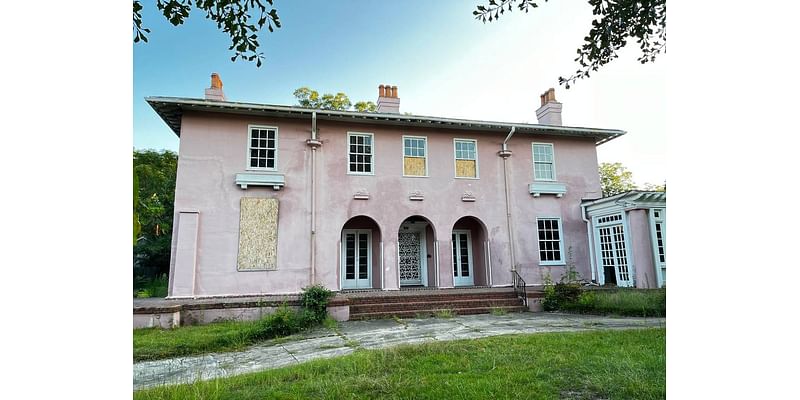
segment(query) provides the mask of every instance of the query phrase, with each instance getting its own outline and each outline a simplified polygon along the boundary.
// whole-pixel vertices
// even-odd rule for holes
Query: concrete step
[[[450,299],[430,301],[412,302],[373,303],[350,305],[350,315],[355,314],[375,312],[387,312],[411,310],[459,309],[487,307],[516,306],[521,305],[521,300],[515,297],[510,298],[478,299],[460,299],[456,300]]]
[[[410,295],[385,295],[365,297],[350,297],[350,305],[367,304],[411,303],[416,302],[443,301],[471,300],[512,299],[518,298],[513,291],[505,291],[503,292],[497,292],[475,293],[468,292],[460,293],[425,293]]]
[[[457,309],[456,310],[444,309],[412,310],[381,312],[374,312],[354,314],[350,314],[350,320],[378,319],[395,317],[402,318],[428,317],[444,310],[450,310],[456,315],[467,315],[492,313],[494,309],[500,309],[506,312],[522,312],[527,310],[527,307],[520,305],[514,306],[488,307],[477,307]]]

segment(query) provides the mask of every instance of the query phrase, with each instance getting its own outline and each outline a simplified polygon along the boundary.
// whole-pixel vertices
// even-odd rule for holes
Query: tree
[[[602,192],[604,197],[610,196],[628,191],[637,189],[637,188],[632,179],[632,173],[620,163],[601,163],[599,166],[599,170]]]
[[[216,22],[218,28],[230,36],[231,40],[230,50],[236,50],[230,61],[235,61],[239,58],[249,61],[257,61],[257,67],[261,66],[264,53],[258,53],[258,34],[266,23],[269,32],[273,32],[274,28],[280,28],[281,24],[276,9],[267,10],[266,3],[273,6],[273,0],[156,0],[156,5],[163,15],[172,25],[177,26],[183,24],[193,8],[206,14],[206,18]],[[150,29],[143,27],[142,16],[141,12],[143,8],[140,0],[133,0],[133,13],[134,43],[148,42],[145,33],[150,33]],[[258,19],[254,19],[254,15],[258,15]]]
[[[154,277],[169,271],[171,240],[171,229],[173,221],[173,213],[175,182],[177,166],[177,154],[170,151],[134,150],[134,173],[138,182],[138,192],[133,196],[136,202],[135,206],[141,227],[134,248],[134,263],[135,273],[142,276]]]
[[[644,190],[649,191],[666,192],[666,181],[662,184],[645,183],[644,188]]]
[[[334,95],[328,93],[321,95],[315,90],[306,87],[302,87],[295,90],[293,94],[296,98],[299,106],[310,108],[341,111],[348,111],[353,105],[349,98],[345,93],[339,92]],[[367,102],[361,101],[354,105],[355,109],[360,112],[373,112],[377,110],[376,105],[370,101]]]
[[[596,16],[588,35],[584,39],[584,43],[577,51],[578,55],[575,59],[580,65],[580,69],[567,78],[559,77],[559,84],[564,84],[567,89],[579,79],[589,78],[591,73],[618,57],[617,52],[627,45],[629,37],[635,39],[643,53],[637,60],[642,63],[655,61],[657,55],[666,50],[666,0],[588,0],[589,4],[593,7],[593,15]],[[478,5],[473,14],[475,18],[485,23],[498,20],[505,11],[511,12],[515,3],[519,10],[527,13],[530,9],[538,7],[537,0],[489,0],[488,6]]]

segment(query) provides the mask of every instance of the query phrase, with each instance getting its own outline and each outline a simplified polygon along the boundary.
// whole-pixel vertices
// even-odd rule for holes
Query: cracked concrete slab
[[[282,340],[268,342],[237,352],[221,353],[134,363],[133,368],[134,390],[160,385],[186,383],[253,372],[282,367],[316,359],[336,357],[352,353],[356,348],[373,349],[390,347],[398,345],[450,340],[469,339],[508,334],[533,333],[657,327],[665,327],[665,318],[628,318],[555,313],[513,313],[504,315],[485,314],[442,318],[412,319],[396,320],[390,319],[342,322],[336,330],[319,328]]]

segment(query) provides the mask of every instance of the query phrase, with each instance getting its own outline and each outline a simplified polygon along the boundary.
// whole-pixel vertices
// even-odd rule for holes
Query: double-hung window
[[[537,226],[539,249],[540,265],[564,265],[565,263],[563,252],[563,236],[560,218],[537,218]]]
[[[455,165],[455,177],[460,178],[478,178],[477,159],[477,143],[475,140],[467,139],[454,139]]]
[[[534,180],[549,181],[556,181],[556,176],[553,145],[549,143],[533,143],[532,145],[534,169]]]
[[[404,151],[403,164],[403,176],[427,176],[427,137],[407,136],[403,136],[403,147]]]
[[[248,169],[257,170],[276,170],[277,160],[277,151],[278,131],[277,127],[259,126],[253,126],[249,126],[248,145],[248,154],[249,160],[248,164]]]
[[[348,174],[366,174],[370,175],[374,174],[374,138],[372,133],[356,133],[350,132],[348,135]]]

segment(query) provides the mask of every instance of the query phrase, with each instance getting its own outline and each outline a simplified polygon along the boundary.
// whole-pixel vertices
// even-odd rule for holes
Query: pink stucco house
[[[626,133],[620,130],[564,126],[561,120],[562,104],[556,101],[553,88],[542,94],[537,125],[400,114],[398,87],[380,85],[376,113],[332,111],[289,106],[233,102],[225,98],[219,78],[215,73],[203,99],[155,97],[145,99],[180,139],[169,286],[169,298],[186,298],[296,293],[309,284],[319,283],[334,291],[371,289],[390,291],[408,287],[510,287],[519,275],[529,286],[541,284],[547,275],[557,281],[569,264],[586,280],[619,286],[656,287],[665,285],[665,194],[635,191],[602,200],[596,147]]]

